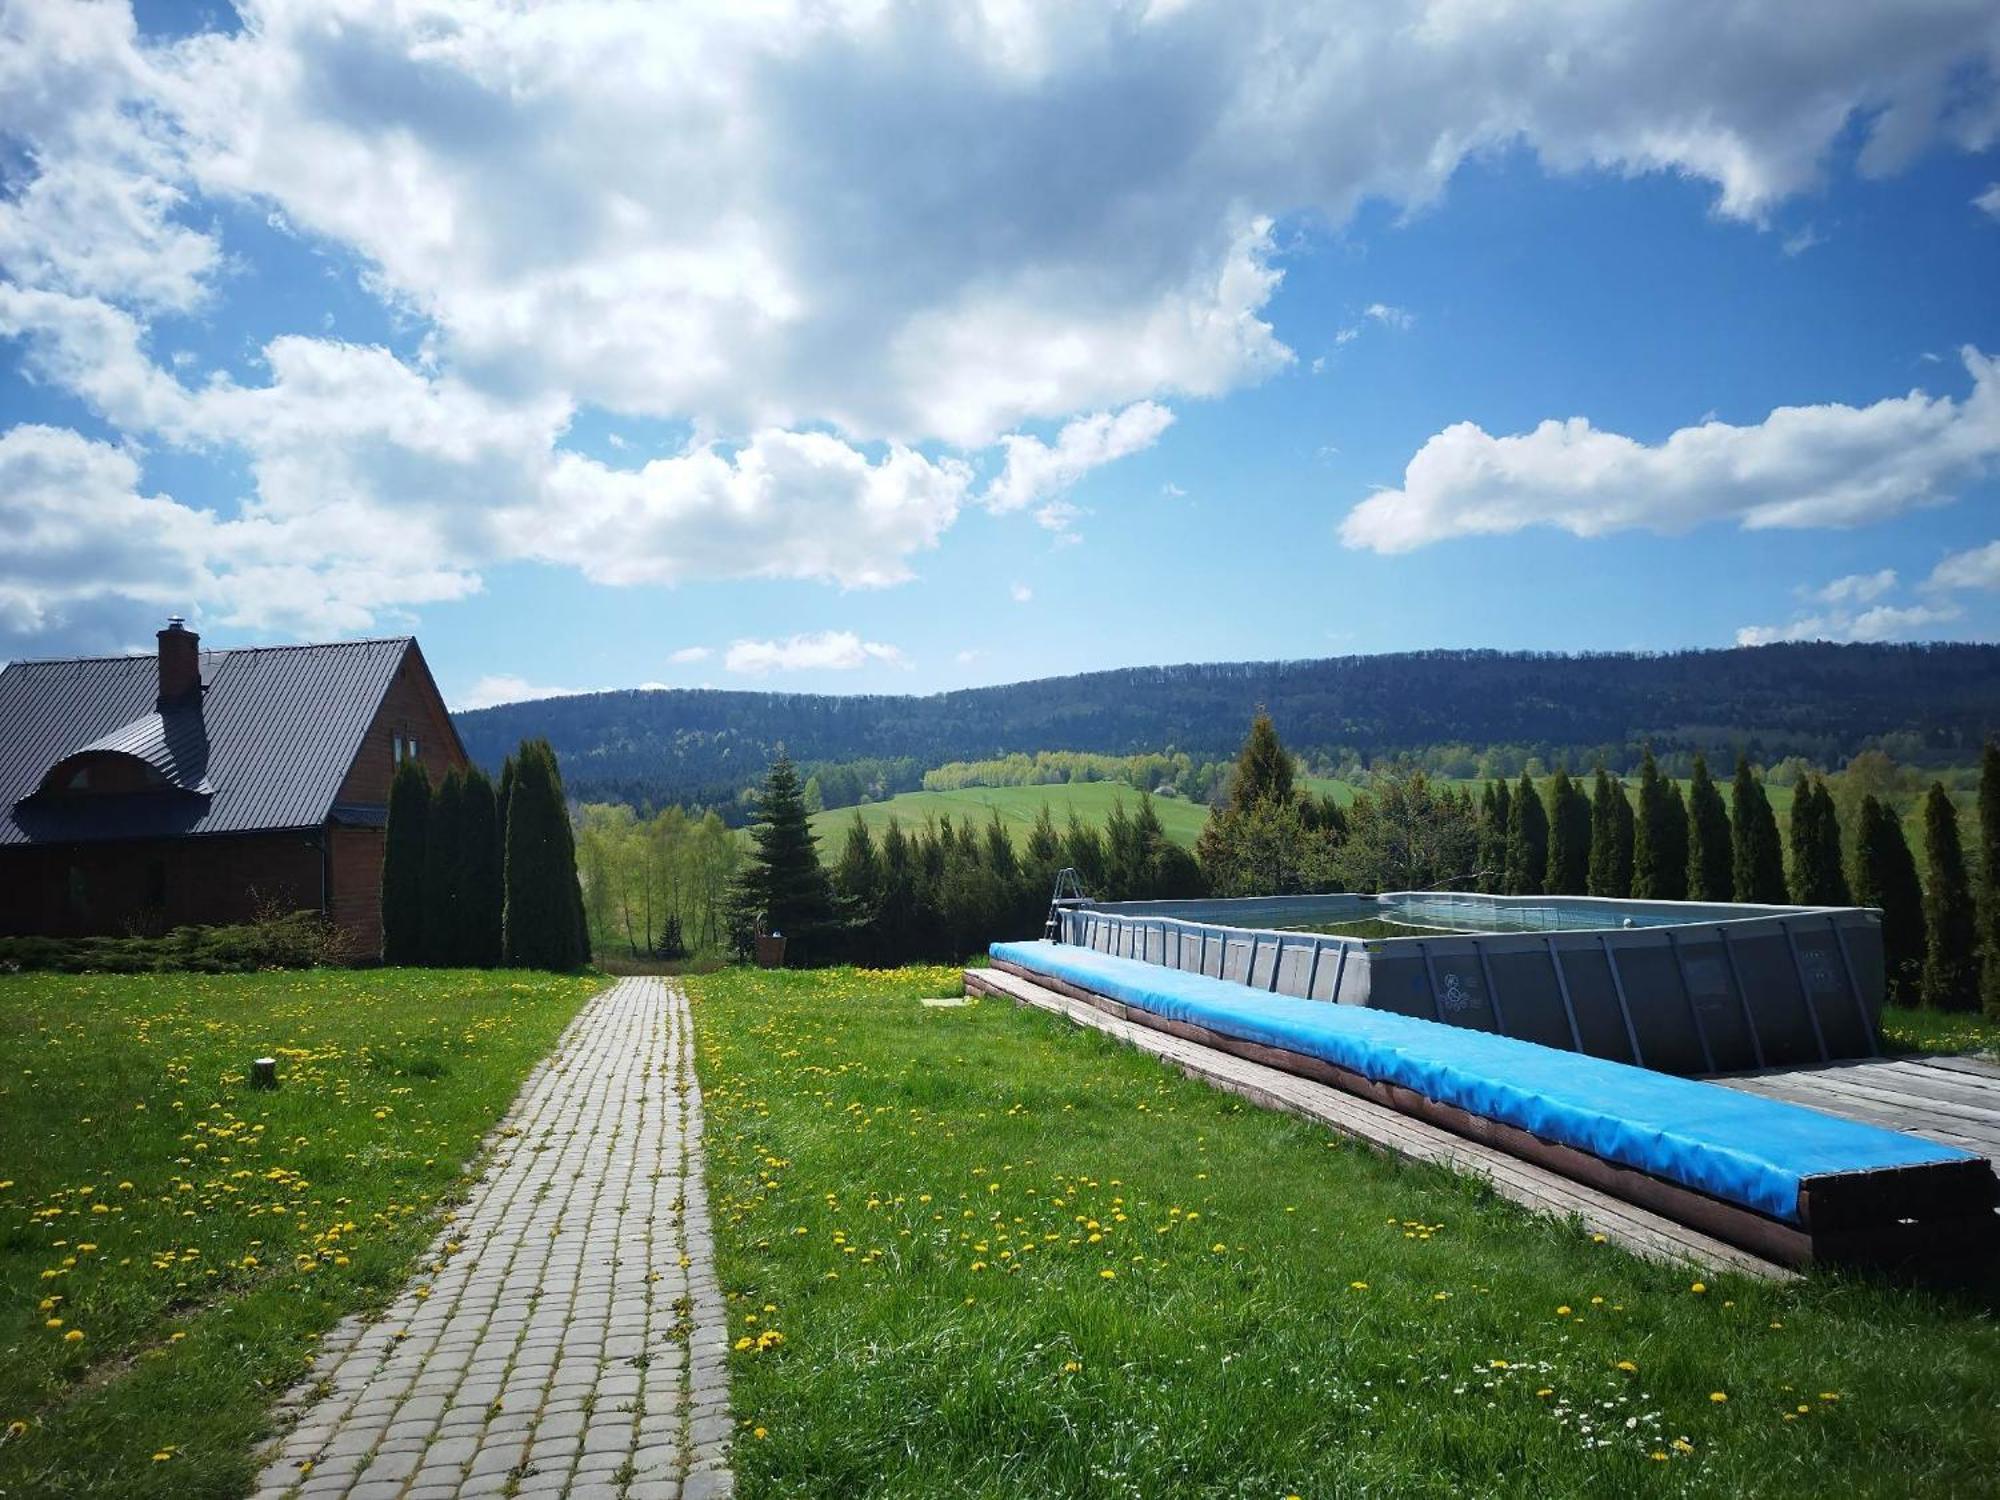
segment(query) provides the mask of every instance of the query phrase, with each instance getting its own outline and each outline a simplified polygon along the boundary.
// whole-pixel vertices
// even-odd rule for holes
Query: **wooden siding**
[[[385,839],[383,830],[364,828],[336,828],[329,830],[330,870],[328,915],[343,933],[346,961],[353,963],[372,963],[380,959],[382,940],[381,907],[381,881]]]

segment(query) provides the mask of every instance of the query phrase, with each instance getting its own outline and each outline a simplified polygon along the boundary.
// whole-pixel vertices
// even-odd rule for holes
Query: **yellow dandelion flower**
[[[1705,1294],[1707,1290],[1705,1283],[1697,1281],[1691,1284],[1690,1291],[1696,1295]]]
[[[64,1342],[76,1342],[80,1341],[85,1337],[81,1330],[72,1329],[64,1335]]]
[[[1615,1367],[1620,1370],[1627,1373],[1636,1373],[1638,1368],[1635,1363],[1629,1360],[1622,1360],[1617,1362]]]
[[[768,1436],[768,1429],[762,1426],[758,1426],[753,1429],[753,1437],[758,1440],[765,1440]]]
[[[1350,1289],[1357,1290],[1366,1290],[1370,1287],[1366,1281],[1356,1280],[1350,1282]]]
[[[1559,1305],[1556,1310],[1556,1315],[1562,1317],[1570,1316],[1572,1312],[1572,1308],[1567,1305]]]
[[[1710,1392],[1709,1400],[1713,1403],[1725,1403],[1729,1399],[1726,1393],[1720,1391]]]
[[[1112,1280],[1116,1278],[1116,1273],[1113,1269],[1106,1268],[1099,1272],[1100,1278],[1106,1280]]]

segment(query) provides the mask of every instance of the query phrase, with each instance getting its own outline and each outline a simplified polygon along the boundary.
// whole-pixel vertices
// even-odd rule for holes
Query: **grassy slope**
[[[1785,1288],[1652,1266],[1499,1201],[1466,1179],[1389,1162],[1304,1123],[1251,1108],[1101,1037],[1001,1003],[934,1011],[914,1001],[956,986],[949,970],[885,974],[728,972],[691,981],[707,1114],[711,1193],[729,1313],[744,1495],[1244,1495],[1967,1494],[1989,1489],[2000,1462],[1993,1398],[2000,1346],[1989,1305],[1825,1275]]]
[[[1088,824],[1101,826],[1121,799],[1129,815],[1136,810],[1140,793],[1123,783],[1098,782],[1029,787],[969,788],[945,792],[910,792],[858,809],[873,833],[879,836],[893,814],[907,830],[920,826],[927,817],[959,819],[969,816],[982,831],[996,808],[1018,844],[1022,843],[1045,801],[1060,829],[1073,809]],[[1169,838],[1190,848],[1194,845],[1206,817],[1207,807],[1177,798],[1154,798],[1154,807]],[[843,807],[814,816],[813,831],[820,837],[823,859],[836,859],[856,809]]]
[[[18,1423],[0,1443],[0,1495],[229,1496],[247,1490],[268,1403],[301,1372],[317,1335],[348,1310],[387,1299],[433,1231],[435,1207],[462,1186],[462,1166],[595,982],[541,974],[397,971],[220,975],[0,977],[0,1033],[9,1038],[0,1076],[0,1421]],[[282,1087],[271,1095],[245,1089],[248,1059],[267,1052],[279,1056]]]

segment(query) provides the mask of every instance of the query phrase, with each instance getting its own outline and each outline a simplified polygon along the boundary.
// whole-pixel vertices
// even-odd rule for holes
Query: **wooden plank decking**
[[[1650,1211],[1467,1138],[1327,1085],[1124,1020],[1095,1006],[993,967],[965,971],[968,989],[1042,1009],[1103,1032],[1177,1066],[1183,1073],[1267,1108],[1279,1109],[1313,1120],[1399,1157],[1442,1165],[1484,1179],[1499,1194],[1538,1212],[1577,1220],[1585,1229],[1645,1258],[1782,1280],[1797,1273]]]
[[[1781,1069],[1713,1077],[1710,1082],[1791,1102],[1820,1111],[1925,1137],[2000,1162],[2000,1065],[1975,1058],[1910,1056],[1849,1061],[1798,1069]]]

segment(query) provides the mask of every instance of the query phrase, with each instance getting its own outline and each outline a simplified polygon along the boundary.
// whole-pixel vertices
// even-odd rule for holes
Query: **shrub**
[[[193,972],[215,973],[311,968],[341,962],[345,957],[339,931],[315,912],[302,911],[281,915],[263,915],[248,924],[176,928],[161,936],[61,938],[31,937],[0,939],[0,971],[28,971],[138,973]]]

